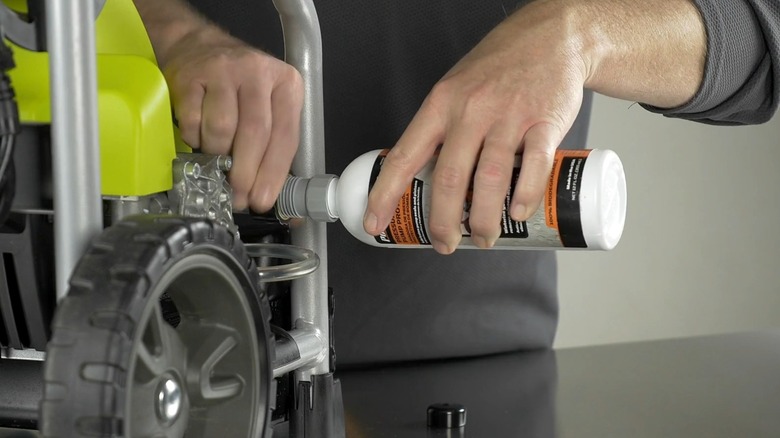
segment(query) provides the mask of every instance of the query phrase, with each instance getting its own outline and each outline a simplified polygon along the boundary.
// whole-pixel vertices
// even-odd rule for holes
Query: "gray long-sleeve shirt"
[[[669,116],[713,124],[753,124],[767,122],[776,111],[780,102],[780,2],[776,0],[695,0],[705,24],[708,47],[703,81],[699,90],[692,100],[677,108],[663,109],[647,106],[649,110]]]

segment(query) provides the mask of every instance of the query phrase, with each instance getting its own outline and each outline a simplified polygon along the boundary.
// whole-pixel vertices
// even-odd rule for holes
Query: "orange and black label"
[[[546,223],[548,227],[558,230],[561,241],[564,247],[587,248],[583,234],[580,210],[580,198],[584,166],[590,151],[586,150],[557,150],[555,157],[552,171],[548,185],[544,203]]]
[[[385,231],[375,237],[377,242],[383,244],[412,245],[430,245],[430,240],[426,232],[424,213],[424,181],[415,178],[404,193],[396,207],[394,215]],[[384,150],[377,158],[372,169],[369,185],[369,190],[372,188],[380,172],[388,151]]]
[[[524,221],[516,221],[511,218],[510,214],[511,200],[517,184],[519,181],[520,167],[518,166],[513,169],[513,172],[510,186],[505,197],[503,209],[501,217],[501,231],[500,238],[520,238],[524,239],[529,237],[527,223]]]
[[[519,222],[512,219],[510,213],[511,200],[517,184],[520,172],[519,162],[513,170],[510,186],[505,196],[501,218],[500,228],[501,226],[500,238],[508,238],[525,239],[529,237],[527,223],[524,221]],[[471,236],[471,229],[469,224],[473,193],[473,179],[467,195],[464,206],[464,213],[462,217],[461,227],[462,235],[465,237]]]
[[[423,172],[413,179],[402,196],[391,219],[387,228],[375,238],[376,242],[383,244],[410,245],[431,245],[426,225],[431,193],[431,187],[429,183],[430,173]],[[529,236],[526,222],[513,221],[509,214],[509,207],[520,170],[518,166],[513,173],[512,183],[507,192],[505,199],[501,222],[501,238],[527,239]],[[461,232],[464,237],[472,235],[469,223],[472,201],[472,190],[470,189],[464,201],[463,212],[461,223]],[[383,151],[377,158],[372,169],[369,186],[369,190],[372,188],[383,166],[387,151]]]

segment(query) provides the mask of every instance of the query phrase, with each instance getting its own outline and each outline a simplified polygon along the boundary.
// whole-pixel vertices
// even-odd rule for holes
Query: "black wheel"
[[[273,339],[269,326],[269,306],[266,297],[257,292],[255,267],[240,241],[226,229],[201,219],[142,216],[131,218],[109,228],[92,244],[74,271],[69,294],[57,308],[45,364],[45,389],[41,412],[41,431],[45,437],[204,437],[260,437],[269,435],[273,393],[272,380]]]

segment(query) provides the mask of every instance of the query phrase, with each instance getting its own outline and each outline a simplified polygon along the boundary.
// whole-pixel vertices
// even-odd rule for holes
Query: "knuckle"
[[[162,70],[164,76],[168,82],[172,93],[174,95],[188,92],[189,91],[194,80],[192,70],[184,68],[180,68],[180,66],[174,63],[170,63],[163,67]]]
[[[433,86],[428,97],[428,103],[435,108],[440,110],[447,107],[453,95],[453,87],[451,79],[442,79]]]
[[[247,50],[242,50],[237,54],[237,58],[243,63],[251,64],[255,64],[261,66],[265,65],[267,56],[261,52],[253,49]]]
[[[434,173],[433,181],[434,187],[447,192],[454,192],[460,189],[466,181],[466,173],[459,167],[447,164],[436,166]]]
[[[435,84],[432,88],[430,94],[431,99],[435,100],[439,100],[444,98],[450,95],[451,88],[449,79],[442,79]]]
[[[400,173],[405,175],[410,172],[414,164],[414,160],[411,154],[399,148],[392,148],[388,153],[383,165],[383,167],[387,166],[392,171]]]
[[[484,112],[485,103],[488,98],[488,90],[483,86],[479,86],[470,90],[463,99],[463,112],[468,117],[478,115]]]
[[[221,72],[230,71],[233,77],[244,79],[248,77],[265,76],[274,61],[278,61],[277,59],[258,50],[249,48],[242,48],[226,51],[218,55],[219,58],[215,60],[214,67]]]
[[[210,135],[223,139],[229,138],[231,141],[235,131],[236,122],[229,116],[222,114],[212,115],[206,118],[204,126],[206,130]]]
[[[296,87],[303,88],[303,79],[301,75],[297,69],[292,66],[288,64],[284,64],[284,67],[282,71],[282,78],[293,86]]]
[[[552,163],[555,153],[555,148],[536,148],[534,149],[525,151],[523,155],[529,155],[529,158],[540,164]]]
[[[239,57],[237,58],[235,53],[233,53],[230,51],[224,51],[211,55],[209,58],[208,63],[206,68],[210,70],[218,72],[222,72],[233,67],[236,59],[242,59]]]
[[[493,159],[483,159],[479,162],[479,167],[475,175],[474,184],[478,187],[489,190],[506,190],[509,182],[509,170],[505,164]]]
[[[546,175],[551,171],[554,160],[555,150],[553,149],[540,149],[536,150],[527,150],[523,152],[523,166],[531,166],[538,171],[540,175]]]
[[[270,63],[275,59],[261,52],[254,50],[244,52],[241,56],[241,62],[244,67],[243,73],[253,77],[258,75],[263,76],[269,69]]]
[[[293,66],[286,65],[281,75],[281,79],[286,91],[296,102],[300,101],[302,102],[304,95],[304,83],[301,75]]]

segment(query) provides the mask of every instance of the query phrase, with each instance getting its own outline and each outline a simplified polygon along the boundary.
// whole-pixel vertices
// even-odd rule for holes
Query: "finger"
[[[440,115],[435,112],[430,105],[424,103],[396,144],[390,151],[386,157],[379,175],[369,195],[366,213],[364,219],[364,228],[369,234],[377,235],[386,228],[399,201],[412,179],[425,165],[429,161],[438,145],[442,143],[444,132],[444,122]]]
[[[256,176],[249,198],[250,206],[257,211],[266,211],[272,207],[288,173],[299,143],[301,110],[303,105],[303,86],[302,81],[296,72],[294,77],[286,79],[278,84],[273,91],[271,97],[271,104],[273,108],[273,124],[271,130],[269,142]]]
[[[267,149],[272,127],[272,115],[271,90],[269,86],[253,83],[249,85],[242,85],[238,92],[238,123],[233,144],[233,166],[230,172],[230,182],[233,189],[233,205],[238,210],[244,210],[249,205],[249,194],[254,184],[260,164]]]
[[[555,151],[563,137],[563,131],[556,126],[549,123],[539,123],[534,125],[525,133],[520,175],[512,200],[511,217],[517,221],[525,220],[535,213],[542,201],[553,163]]]
[[[205,89],[200,83],[192,82],[188,86],[182,87],[172,87],[171,94],[175,114],[182,139],[186,143],[192,148],[196,149],[200,148],[201,140],[200,136],[202,108]]]
[[[210,85],[206,86],[206,91],[203,101],[201,128],[201,147],[205,153],[225,155],[230,153],[238,122],[238,111],[237,92],[236,88],[227,84]]]
[[[476,129],[471,125],[461,123],[456,125],[453,131],[448,134],[437,160],[433,176],[431,210],[428,225],[433,245],[437,252],[448,254],[453,252],[462,238],[461,224],[463,220],[464,204],[484,135],[482,131]]]
[[[500,235],[502,217],[514,167],[515,157],[522,139],[522,133],[517,123],[503,122],[494,126],[486,137],[479,159],[474,178],[471,208],[469,218],[472,240],[479,248],[491,248]]]

